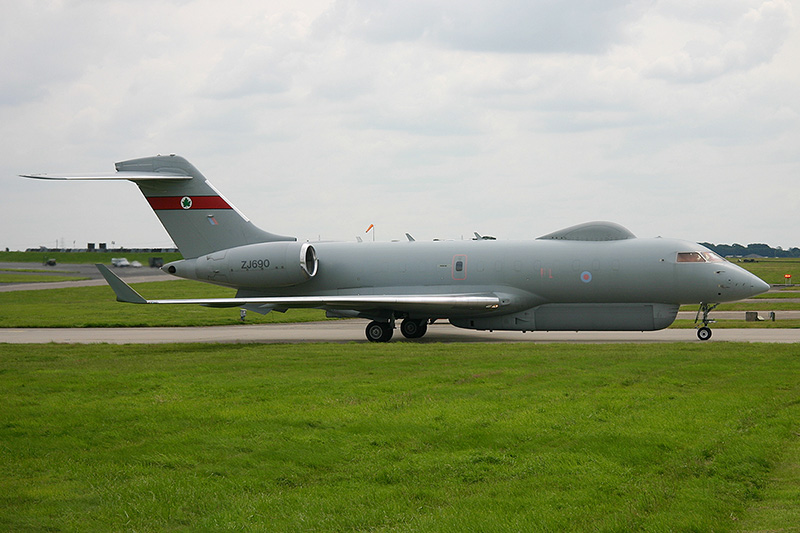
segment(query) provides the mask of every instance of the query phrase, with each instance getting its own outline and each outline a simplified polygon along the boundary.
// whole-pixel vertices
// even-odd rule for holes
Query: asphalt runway
[[[309,323],[244,325],[207,327],[119,328],[68,328],[0,329],[0,343],[67,343],[86,344],[99,343],[122,344],[203,343],[257,343],[266,344],[327,342],[338,343],[367,343],[364,333],[367,321],[358,320],[343,320]],[[423,339],[407,340],[396,330],[392,342],[415,343],[474,343],[478,342],[552,343],[645,343],[690,342],[701,344],[693,329],[670,329],[653,332],[535,332],[477,331],[460,329],[445,323],[431,325]],[[800,343],[800,329],[719,329],[713,329],[713,337],[708,342]]]

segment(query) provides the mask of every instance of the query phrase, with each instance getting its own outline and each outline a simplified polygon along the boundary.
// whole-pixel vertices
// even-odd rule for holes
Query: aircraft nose
[[[743,271],[740,276],[740,280],[737,280],[745,293],[744,298],[755,296],[766,292],[770,289],[770,285],[765,282],[760,278],[749,272]]]
[[[761,294],[768,291],[770,289],[770,285],[759,278],[753,275],[754,279],[753,289],[757,291],[754,295]]]
[[[721,291],[718,295],[723,297],[727,301],[735,301],[752,297],[765,292],[769,290],[770,286],[758,277],[744,269],[735,265],[731,265],[727,268],[715,271],[720,282],[718,286]]]

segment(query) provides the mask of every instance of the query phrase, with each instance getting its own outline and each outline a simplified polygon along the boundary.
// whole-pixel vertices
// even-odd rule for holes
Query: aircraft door
[[[454,255],[452,263],[452,279],[457,281],[461,281],[466,280],[467,274],[467,255]]]

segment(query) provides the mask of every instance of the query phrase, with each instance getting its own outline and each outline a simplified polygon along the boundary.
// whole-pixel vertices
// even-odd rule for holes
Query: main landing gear
[[[401,322],[400,330],[403,336],[409,339],[421,338],[427,331],[427,320],[418,320],[406,319]]]
[[[394,320],[385,322],[373,321],[368,324],[365,331],[366,337],[370,342],[387,342],[392,339],[394,328]],[[427,320],[423,319],[417,320],[408,318],[401,321],[400,330],[403,336],[409,339],[415,339],[423,337],[427,331]]]
[[[367,326],[365,331],[367,339],[372,342],[387,342],[392,339],[394,327],[393,321],[389,322],[384,322],[372,321]]]
[[[711,311],[716,308],[719,304],[713,304],[701,303],[695,319],[695,325],[700,320],[704,326],[697,328],[697,335],[700,340],[704,341],[710,339],[712,335],[712,331],[707,325],[716,321],[707,317]],[[702,318],[699,317],[702,312]]]

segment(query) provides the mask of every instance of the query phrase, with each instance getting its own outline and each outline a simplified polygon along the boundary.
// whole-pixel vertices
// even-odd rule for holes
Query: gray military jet
[[[102,179],[129,180],[136,183],[185,259],[164,265],[163,270],[176,276],[238,289],[234,298],[163,300],[146,300],[103,265],[97,265],[120,301],[145,304],[196,304],[214,307],[238,307],[261,313],[298,308],[320,308],[332,317],[356,317],[368,319],[366,338],[374,342],[389,342],[398,321],[401,333],[408,338],[422,338],[433,319],[448,319],[453,326],[480,330],[559,331],[584,330],[651,331],[666,328],[673,322],[681,304],[699,304],[697,336],[703,341],[711,337],[709,312],[721,302],[739,300],[768,291],[768,284],[696,243],[663,238],[641,239],[620,225],[607,222],[589,222],[526,241],[476,240],[420,242],[305,242],[261,230],[221,195],[193,165],[180,156],[168,155],[116,162],[116,173],[101,175],[24,175],[41,179]]]

